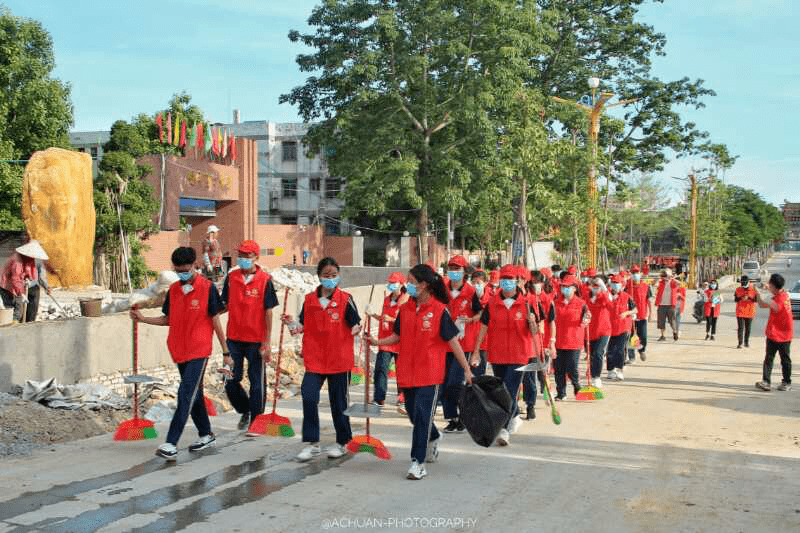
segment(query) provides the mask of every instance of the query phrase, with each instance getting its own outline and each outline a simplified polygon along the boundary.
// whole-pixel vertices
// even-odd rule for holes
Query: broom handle
[[[275,373],[275,388],[273,396],[273,403],[272,412],[275,413],[279,393],[280,377],[280,367],[283,350],[283,344],[285,324],[282,319],[279,337],[278,357],[276,362]],[[289,291],[289,287],[285,287],[282,316],[286,314]],[[266,364],[265,366],[265,374],[266,372]]]
[[[138,374],[138,319],[132,319],[132,356],[133,376]],[[134,382],[134,407],[133,411],[134,413],[134,419],[139,419],[139,398],[138,383]],[[138,309],[138,305],[134,305],[132,309]]]
[[[364,400],[365,410],[368,414],[370,380],[370,354],[369,343],[365,337],[363,342],[364,346],[365,370],[365,398]],[[365,321],[367,334],[370,334],[371,318],[368,314]],[[367,437],[369,440],[370,432],[370,420],[368,416],[366,419],[366,431]]]
[[[587,355],[587,369],[586,373],[587,379],[587,386],[591,386],[591,364],[592,366],[589,336],[589,331],[588,327],[584,326],[585,343],[585,347]]]

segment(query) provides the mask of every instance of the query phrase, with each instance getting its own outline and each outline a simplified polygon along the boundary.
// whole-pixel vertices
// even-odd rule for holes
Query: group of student
[[[303,413],[302,438],[304,445],[296,460],[307,461],[322,454],[318,405],[322,386],[326,381],[336,439],[324,450],[329,459],[343,456],[352,433],[347,410],[350,375],[355,363],[355,338],[361,336],[378,349],[375,368],[375,404],[385,404],[389,363],[395,359],[400,406],[413,425],[409,479],[421,479],[427,474],[425,464],[436,461],[442,434],[464,432],[457,406],[462,387],[487,371],[487,363],[515,400],[511,416],[497,438],[497,445],[506,446],[521,423],[516,399],[522,387],[527,419],[534,419],[537,384],[547,377],[542,373],[515,370],[538,358],[546,369],[551,361],[555,376],[557,401],[565,398],[569,378],[576,396],[581,389],[578,363],[581,350],[588,351],[592,386],[600,386],[604,358],[609,380],[623,380],[623,368],[635,360],[636,347],[642,361],[646,361],[647,323],[655,299],[662,342],[668,321],[677,341],[679,319],[686,293],[667,269],[661,272],[655,295],[637,265],[606,277],[591,268],[579,275],[575,266],[563,269],[558,265],[536,271],[510,265],[488,272],[473,269],[462,255],[450,257],[444,277],[427,264],[416,265],[405,275],[399,272],[391,274],[380,314],[365,311],[378,322],[377,336],[361,329],[361,318],[352,296],[340,288],[339,265],[328,256],[316,266],[320,285],[305,297],[298,317],[280,316],[292,335],[302,334],[302,353],[305,370],[301,387]],[[189,446],[189,451],[200,451],[215,442],[202,394],[203,375],[211,352],[214,332],[222,346],[227,375],[226,392],[240,416],[240,430],[264,409],[263,365],[270,361],[272,310],[278,303],[270,275],[257,264],[259,247],[254,241],[244,241],[238,248],[237,266],[226,276],[222,293],[195,269],[196,256],[193,248],[181,247],[172,252],[172,262],[180,280],[170,287],[160,317],[147,317],[132,309],[131,317],[148,324],[169,326],[167,345],[181,375],[177,407],[165,442],[155,453],[171,461],[177,457],[176,445],[190,415],[198,430],[200,439]],[[786,382],[788,348],[783,336],[776,337],[771,357],[780,352]],[[440,401],[447,424],[440,433],[433,418]],[[248,361],[249,395],[241,386],[244,362]],[[786,311],[786,299],[777,296],[768,305]],[[737,291],[737,302],[751,301],[754,293]],[[221,326],[220,313],[229,313],[226,332]],[[722,302],[707,294],[712,310]],[[763,381],[769,385],[766,358]],[[639,338],[635,346],[630,341],[631,335]],[[766,307],[756,292],[755,301]]]

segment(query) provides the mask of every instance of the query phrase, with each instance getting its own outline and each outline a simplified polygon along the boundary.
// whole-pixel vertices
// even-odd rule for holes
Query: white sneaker
[[[163,443],[156,450],[155,454],[169,461],[175,461],[177,457],[177,450],[176,446],[170,443]]]
[[[616,380],[619,381],[624,381],[623,370],[621,369],[616,369]]]
[[[424,464],[419,463],[415,460],[413,460],[407,474],[407,479],[414,480],[419,480],[426,476],[427,474]]]
[[[498,446],[507,446],[510,441],[510,435],[508,429],[502,428],[500,431],[496,441]]]
[[[519,416],[515,416],[511,421],[511,422],[509,426],[509,430],[508,430],[510,434],[516,433],[522,425],[523,424],[522,420]]]
[[[592,378],[591,383],[593,387],[597,388],[601,388],[602,386],[602,382],[600,377],[595,377],[597,378]]]
[[[307,461],[319,456],[321,452],[320,448],[319,443],[313,443],[306,447],[299,453],[297,454],[296,459],[301,462]]]
[[[440,432],[440,436],[436,439],[429,442],[427,448],[425,462],[428,463],[434,463],[438,460],[439,450],[439,445],[442,439],[442,435]]]
[[[326,448],[327,457],[331,459],[335,459],[344,456],[347,452],[346,447],[337,443],[330,446]]]
[[[607,379],[610,381],[616,381],[617,379],[617,373],[615,369],[611,369],[613,370],[609,370],[607,374]]]
[[[215,441],[215,437],[213,433],[201,437],[187,448],[191,452],[195,452],[200,451],[212,445]]]

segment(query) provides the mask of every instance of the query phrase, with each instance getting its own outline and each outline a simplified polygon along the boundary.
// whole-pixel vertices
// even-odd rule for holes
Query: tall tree
[[[68,147],[68,130],[73,121],[73,109],[70,99],[70,85],[51,76],[55,63],[52,38],[38,21],[14,16],[8,8],[0,5],[0,160],[26,160],[36,151],[52,147]],[[17,163],[0,162],[0,229],[19,230],[23,228],[20,212],[21,202],[21,187],[23,168]]]

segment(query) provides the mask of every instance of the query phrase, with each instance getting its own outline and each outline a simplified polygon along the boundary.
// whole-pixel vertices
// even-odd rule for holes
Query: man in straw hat
[[[38,241],[33,240],[17,248],[14,253],[6,262],[0,274],[0,294],[5,307],[15,307],[14,318],[22,322],[29,318],[35,321],[36,309],[32,309],[32,315],[27,313],[29,288],[36,286],[36,302],[34,307],[38,307],[38,287],[40,278],[37,266],[37,261],[47,261],[49,257]],[[43,285],[49,294],[50,289],[44,281]]]
[[[222,254],[220,246],[217,240],[217,235],[220,229],[213,224],[208,227],[203,245],[203,256],[204,268],[207,274],[213,281],[225,275],[223,268]]]

